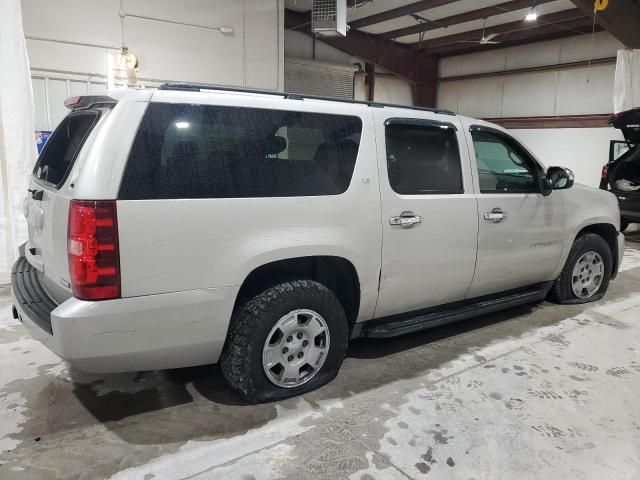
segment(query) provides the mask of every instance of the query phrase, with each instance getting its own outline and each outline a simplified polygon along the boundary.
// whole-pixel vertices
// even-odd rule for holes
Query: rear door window
[[[83,111],[69,114],[60,124],[51,135],[37,161],[34,170],[34,176],[38,179],[59,188],[67,177],[84,142],[97,122],[100,114],[96,111]]]
[[[439,123],[421,124],[420,120],[413,120],[391,119],[387,124],[385,132],[388,175],[390,185],[396,193],[409,195],[428,194],[450,194],[463,193],[463,187],[460,156],[455,128]]]
[[[120,190],[119,198],[131,200],[145,199],[274,197],[336,195],[346,191],[350,183],[358,152],[362,123],[358,117],[350,116],[249,108],[179,104],[151,103],[143,118],[130,153]]]

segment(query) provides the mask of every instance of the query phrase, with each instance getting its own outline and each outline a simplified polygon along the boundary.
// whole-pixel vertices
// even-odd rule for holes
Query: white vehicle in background
[[[75,367],[86,372],[114,372],[172,368],[220,362],[227,383],[249,401],[267,401],[296,395],[319,387],[336,377],[351,338],[396,336],[550,297],[562,303],[588,302],[602,298],[622,259],[623,243],[617,199],[610,193],[573,184],[572,172],[559,167],[544,168],[519,142],[498,126],[443,111],[184,84],[167,84],[157,90],[126,91],[117,101],[110,97],[79,97],[68,100],[71,111],[49,139],[35,167],[26,208],[30,235],[13,270],[14,313],[40,341]]]

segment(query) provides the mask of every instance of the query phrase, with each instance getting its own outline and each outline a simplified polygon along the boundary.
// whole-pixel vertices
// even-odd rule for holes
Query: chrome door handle
[[[412,228],[414,225],[422,222],[422,217],[417,215],[410,211],[405,211],[399,216],[390,217],[389,220],[390,225],[399,225],[402,229]]]
[[[488,222],[499,223],[508,218],[508,213],[503,211],[499,208],[495,208],[490,212],[484,212],[484,220]]]

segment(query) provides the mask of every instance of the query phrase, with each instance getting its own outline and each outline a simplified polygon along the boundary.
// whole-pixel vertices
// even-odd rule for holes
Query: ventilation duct
[[[313,0],[312,5],[312,32],[324,36],[346,36],[347,31],[346,4],[346,0]]]

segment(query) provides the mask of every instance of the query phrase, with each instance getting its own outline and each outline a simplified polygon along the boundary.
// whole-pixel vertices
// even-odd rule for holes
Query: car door
[[[393,110],[386,108],[375,113],[378,147],[383,239],[380,288],[375,317],[380,317],[418,310],[463,299],[472,281],[475,263],[478,225],[476,201],[473,194],[468,153],[460,121],[455,116],[434,114],[425,112],[421,118],[406,118],[406,111],[396,110],[401,115],[393,116]]]
[[[518,142],[504,131],[482,125],[467,124],[465,129],[472,154],[477,181],[476,185],[479,222],[478,251],[475,274],[467,299],[508,290],[550,280],[558,264],[563,248],[565,221],[563,193],[555,190],[550,196],[542,196],[539,179],[544,170],[528,151]]]

